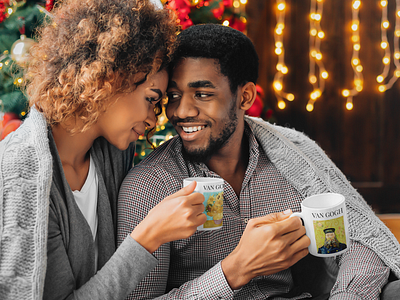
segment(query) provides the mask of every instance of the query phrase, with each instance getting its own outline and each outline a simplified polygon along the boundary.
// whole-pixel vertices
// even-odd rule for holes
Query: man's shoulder
[[[178,137],[174,137],[161,145],[153,151],[142,161],[130,170],[127,177],[129,181],[144,181],[157,178],[161,178],[163,180],[175,178],[179,179],[187,174],[187,168],[181,154],[181,149]]]
[[[143,168],[168,168],[176,164],[181,156],[181,149],[178,135],[165,142],[156,148],[137,165],[134,167]]]

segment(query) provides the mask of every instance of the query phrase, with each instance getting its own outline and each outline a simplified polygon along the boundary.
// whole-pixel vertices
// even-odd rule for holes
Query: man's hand
[[[275,213],[259,218],[251,219],[248,223],[241,239],[237,247],[221,263],[222,269],[231,288],[235,290],[240,288],[249,282],[252,278],[263,275],[265,276],[277,273],[290,267],[308,254],[309,238],[305,235],[306,231],[299,217],[289,218],[291,211],[286,211],[279,213]]]

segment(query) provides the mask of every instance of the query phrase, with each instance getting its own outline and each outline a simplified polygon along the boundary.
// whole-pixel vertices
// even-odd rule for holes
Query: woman
[[[17,131],[7,137],[0,145],[0,227],[1,246],[0,269],[0,299],[106,299],[123,299],[157,263],[152,254],[162,243],[191,236],[198,226],[205,222],[201,195],[193,193],[195,186],[191,185],[162,201],[133,231],[116,250],[116,203],[120,185],[132,163],[135,141],[148,129],[155,127],[161,99],[166,91],[168,79],[165,69],[173,52],[176,30],[174,18],[165,10],[157,10],[146,0],[65,0],[54,12],[54,19],[40,30],[38,44],[31,50],[32,58],[26,79],[29,83],[27,87],[31,109],[28,117]]]

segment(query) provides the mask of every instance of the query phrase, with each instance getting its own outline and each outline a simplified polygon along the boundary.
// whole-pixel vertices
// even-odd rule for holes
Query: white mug
[[[204,195],[205,199],[203,203],[205,207],[204,213],[207,217],[207,221],[202,225],[198,226],[197,230],[213,230],[222,228],[223,222],[223,204],[224,180],[220,178],[202,177],[192,177],[184,179],[183,184],[184,187],[196,180],[197,184],[195,191]]]
[[[350,245],[348,220],[346,212],[345,199],[343,195],[335,193],[324,193],[308,197],[301,202],[301,213],[294,213],[289,217],[297,216],[302,219],[306,230],[306,234],[312,242],[308,248],[310,254],[320,257],[329,257],[342,254],[347,251]]]

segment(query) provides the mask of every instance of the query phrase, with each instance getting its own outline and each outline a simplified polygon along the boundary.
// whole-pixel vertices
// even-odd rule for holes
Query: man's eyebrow
[[[159,98],[162,98],[163,95],[160,89],[152,89],[150,90],[158,94]]]
[[[190,82],[188,85],[188,87],[193,88],[206,87],[211,88],[215,88],[215,87],[211,81],[207,80],[198,80],[200,81]]]

